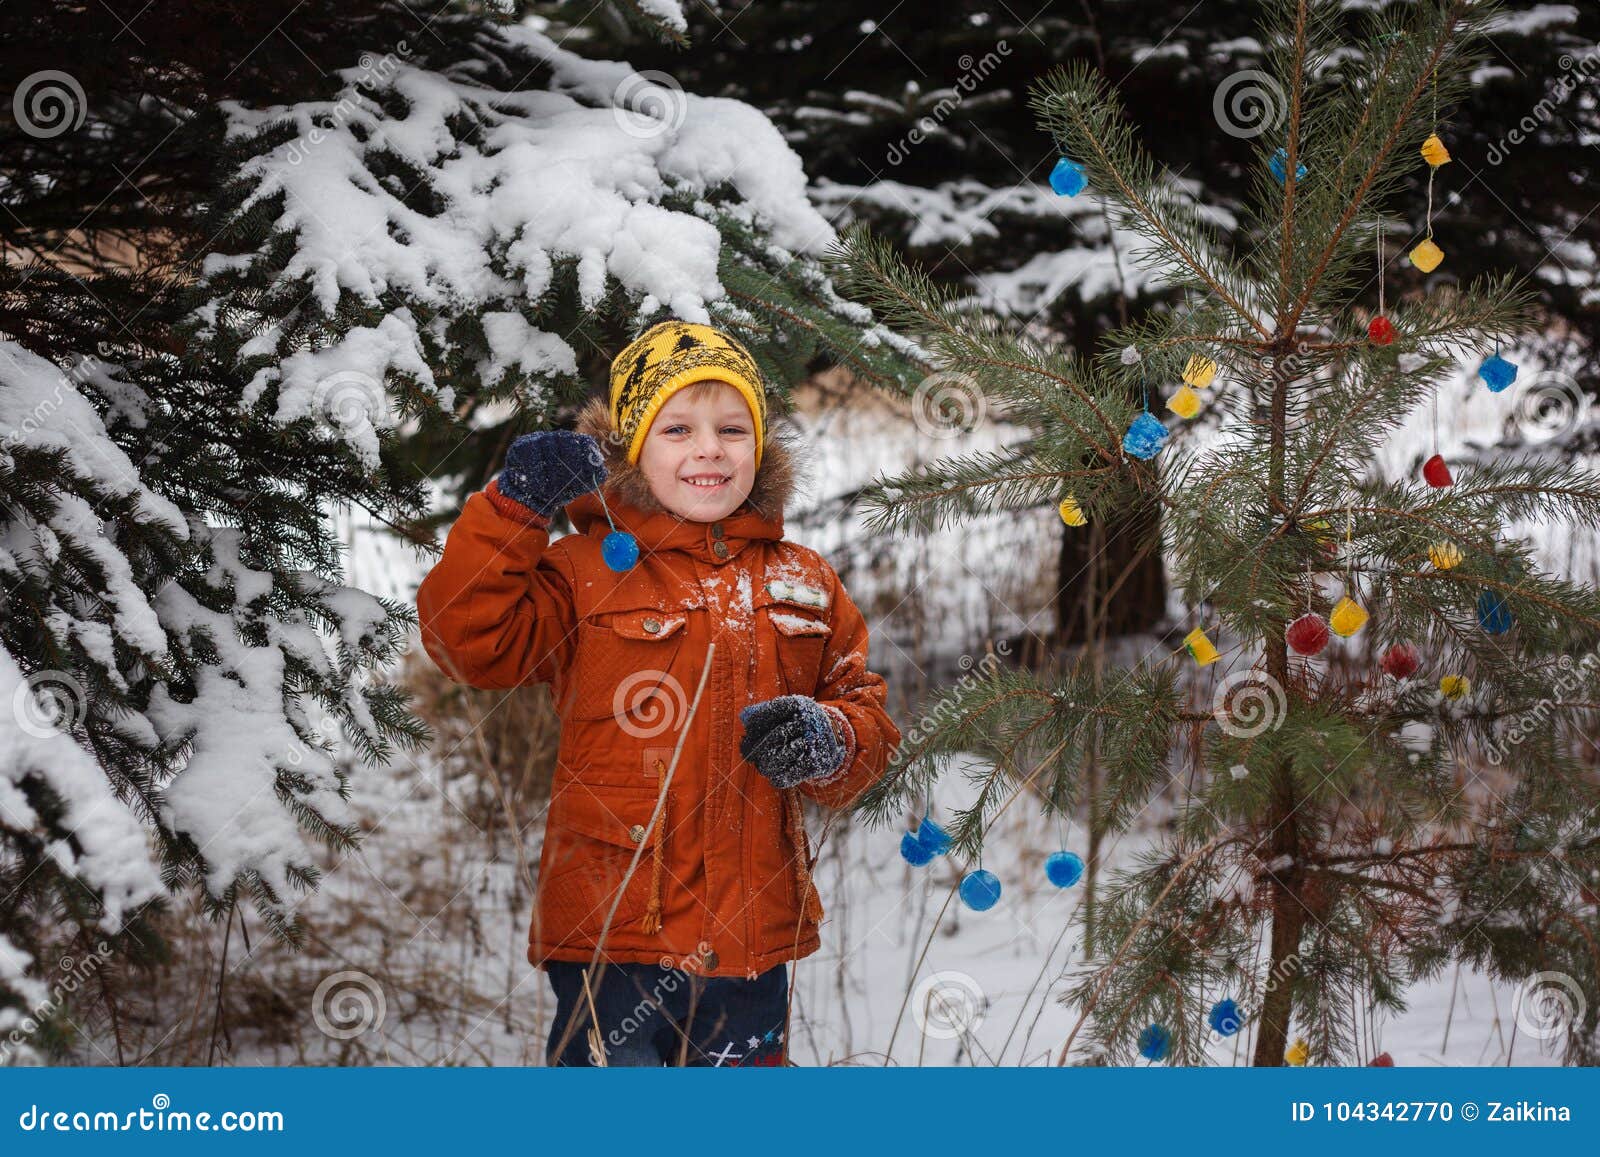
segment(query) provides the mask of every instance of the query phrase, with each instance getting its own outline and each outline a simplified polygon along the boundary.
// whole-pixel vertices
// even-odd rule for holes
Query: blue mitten
[[[790,788],[799,783],[831,774],[838,769],[845,755],[845,749],[834,730],[828,714],[818,702],[809,696],[791,694],[756,703],[741,709],[739,717],[746,729],[740,743],[740,757],[754,764],[758,772],[779,789]]]
[[[606,480],[607,472],[600,446],[592,436],[565,430],[549,430],[524,435],[516,439],[508,450],[504,467],[497,476],[498,488],[501,493],[546,518],[577,496],[598,488]]]

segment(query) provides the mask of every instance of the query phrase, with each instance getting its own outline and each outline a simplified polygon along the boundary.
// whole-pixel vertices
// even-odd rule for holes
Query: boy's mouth
[[[695,489],[707,492],[713,491],[724,485],[730,480],[731,476],[719,474],[702,474],[685,477],[681,481]]]

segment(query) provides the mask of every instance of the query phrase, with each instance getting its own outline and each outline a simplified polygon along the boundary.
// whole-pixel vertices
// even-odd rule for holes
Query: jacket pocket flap
[[[645,837],[658,797],[654,790],[622,790],[611,788],[598,792],[584,784],[574,782],[563,789],[552,799],[547,825],[553,834],[564,829],[601,841],[629,848],[653,845],[659,833],[659,825]]]
[[[606,624],[620,636],[629,639],[647,641],[660,641],[668,638],[684,627],[688,617],[682,612],[674,613],[655,608],[615,613]]]
[[[785,607],[774,606],[769,610],[768,619],[779,633],[786,636],[826,636],[831,634],[831,628],[827,621],[801,613],[796,613]]]

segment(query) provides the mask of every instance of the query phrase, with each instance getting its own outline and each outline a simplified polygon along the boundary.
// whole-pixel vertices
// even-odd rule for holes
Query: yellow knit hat
[[[705,380],[726,381],[743,395],[754,420],[756,441],[755,464],[760,466],[766,423],[765,393],[759,369],[746,348],[726,334],[708,325],[668,320],[652,326],[622,350],[612,362],[610,381],[610,407],[612,420],[627,449],[629,463],[636,463],[652,421],[663,405],[678,390]]]

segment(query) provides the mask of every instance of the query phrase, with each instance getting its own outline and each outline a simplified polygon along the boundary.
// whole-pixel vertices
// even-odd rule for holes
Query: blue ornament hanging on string
[[[1122,447],[1125,453],[1141,460],[1149,460],[1159,452],[1168,436],[1168,431],[1159,419],[1147,410],[1134,419],[1124,437]]]
[[[1170,1031],[1158,1023],[1152,1023],[1141,1032],[1138,1039],[1138,1048],[1141,1055],[1152,1061],[1159,1061],[1166,1057],[1170,1050],[1171,1038]]]
[[[907,832],[902,835],[900,846],[900,854],[905,861],[912,866],[917,867],[924,866],[934,858],[934,853],[919,840],[916,834]]]
[[[1287,183],[1288,163],[1288,152],[1286,148],[1279,147],[1269,160],[1269,169],[1282,185]],[[1295,172],[1297,182],[1304,179],[1308,171],[1303,163],[1297,162]]]
[[[1238,1032],[1242,1024],[1242,1017],[1235,1001],[1230,998],[1225,998],[1214,1004],[1208,1014],[1208,1023],[1212,1030],[1225,1037],[1233,1035]]]
[[[1057,162],[1049,177],[1050,186],[1057,195],[1075,197],[1086,187],[1087,178],[1083,169],[1069,158],[1062,156]]]
[[[1495,591],[1483,591],[1477,602],[1477,617],[1481,629],[1490,634],[1501,634],[1511,629],[1514,623],[1514,618],[1504,599]]]
[[[959,895],[965,905],[975,911],[987,911],[998,902],[1001,892],[1001,883],[992,872],[981,868],[973,871],[963,878],[959,887]]]
[[[1069,851],[1057,851],[1049,856],[1045,863],[1045,869],[1048,880],[1058,888],[1067,888],[1078,882],[1084,872],[1084,862],[1077,854]]]
[[[1500,356],[1498,350],[1479,366],[1478,374],[1491,392],[1502,392],[1516,380],[1518,369],[1516,365]]]
[[[629,533],[613,530],[604,537],[602,544],[602,557],[607,566],[616,573],[630,570],[638,561],[639,551],[636,539]]]
[[[929,851],[930,855],[941,855],[947,853],[952,846],[953,840],[943,828],[925,815],[920,822],[916,834],[918,841]]]

